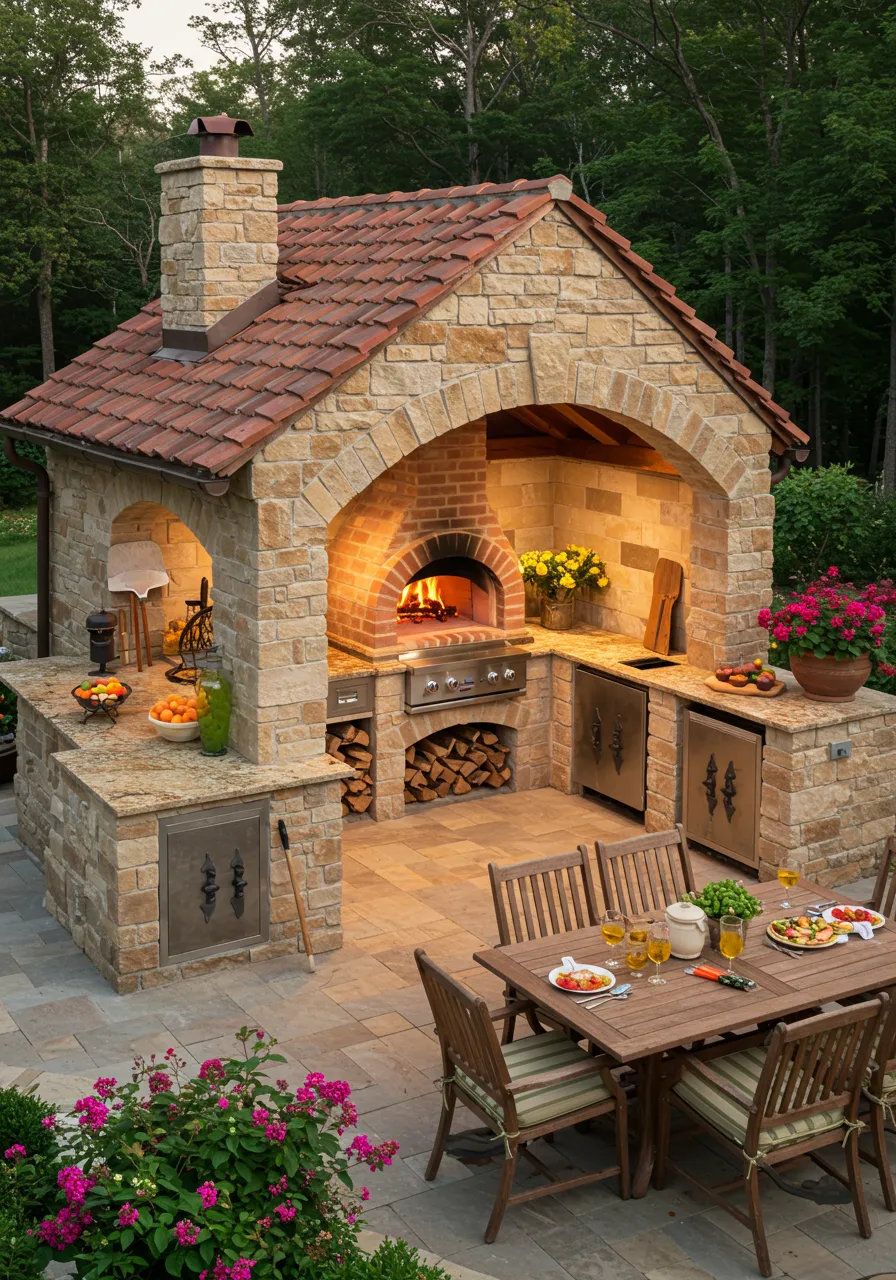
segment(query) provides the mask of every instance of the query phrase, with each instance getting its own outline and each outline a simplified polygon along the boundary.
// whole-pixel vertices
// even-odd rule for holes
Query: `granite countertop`
[[[806,698],[789,672],[773,668],[787,687],[785,693],[773,699],[716,693],[705,685],[709,671],[688,665],[685,655],[668,655],[674,666],[645,670],[620,665],[630,659],[658,656],[637,641],[582,624],[563,632],[549,631],[531,622],[532,654],[552,654],[586,665],[649,689],[656,689],[761,724],[791,732],[845,724],[881,714],[896,715],[896,697],[873,690],[862,688],[851,703],[829,704],[814,702]]]
[[[329,680],[365,676],[401,674],[406,670],[406,664],[393,657],[375,660],[350,653],[330,644],[327,655]]]
[[[3,665],[2,680],[43,717],[52,723],[70,749],[56,752],[55,758],[68,773],[95,792],[101,802],[121,817],[168,808],[183,807],[290,788],[351,776],[354,771],[324,755],[301,762],[254,766],[232,749],[221,758],[202,757],[199,742],[173,743],[159,737],[146,717],[153,702],[179,688],[164,678],[167,665],[159,662],[139,673],[135,667],[119,666],[117,674],[133,691],[120,710],[117,725],[99,714],[82,723],[82,714],[70,692],[84,677],[90,664],[79,657],[19,661]]]

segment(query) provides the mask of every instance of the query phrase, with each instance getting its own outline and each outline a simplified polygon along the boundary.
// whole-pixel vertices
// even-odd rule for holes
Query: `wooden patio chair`
[[[591,1056],[560,1031],[529,1037],[502,1047],[491,1024],[509,1013],[506,1007],[490,1012],[486,1002],[455,980],[417,948],[415,957],[436,1026],[442,1054],[442,1109],[432,1152],[424,1175],[427,1182],[435,1179],[450,1131],[457,1098],[504,1142],[505,1156],[493,1209],[484,1235],[487,1243],[495,1241],[507,1206],[577,1188],[618,1175],[621,1199],[630,1195],[626,1094],[612,1075],[610,1058]],[[536,1139],[596,1117],[615,1114],[617,1164],[606,1169],[561,1180],[528,1147]],[[524,1155],[548,1180],[547,1184],[511,1195],[519,1155]],[[523,1002],[517,1002],[516,1012],[521,1012]]]
[[[890,1009],[887,994],[792,1023],[779,1023],[768,1038],[764,1032],[741,1038],[736,1047],[729,1042],[717,1043],[694,1054],[677,1053],[665,1066],[660,1092],[655,1171],[655,1186],[663,1188],[669,1168],[701,1190],[752,1232],[760,1274],[769,1277],[772,1271],[760,1204],[759,1174],[764,1168],[807,1155],[829,1174],[849,1188],[860,1234],[866,1238],[872,1235],[860,1169],[858,1113],[863,1081],[877,1035]],[[744,1173],[734,1181],[711,1188],[668,1158],[671,1111],[674,1106],[727,1150],[744,1159]],[[845,1147],[847,1175],[818,1154],[821,1148],[841,1144]],[[747,1195],[747,1213],[727,1201],[721,1193],[742,1185]]]
[[[886,1135],[887,1123],[896,1128],[896,1000],[891,1002],[872,1052],[872,1057],[863,1088],[863,1094],[870,1106],[868,1117],[873,1147],[871,1152],[860,1150],[861,1158],[876,1166],[879,1174],[884,1202],[889,1211],[896,1212],[896,1190],[887,1150]]]
[[[686,838],[681,823],[673,828],[659,833],[647,833],[609,844],[603,841],[596,841],[597,866],[605,908],[616,908],[629,919],[663,912],[666,906],[680,899],[682,893],[696,888]],[[579,847],[584,856],[586,851],[584,845]]]
[[[595,887],[587,854],[581,848],[576,851],[504,866],[489,863],[489,872],[500,946],[564,933],[597,924],[599,916]],[[501,1043],[508,1043],[513,1039],[516,1017],[511,1014],[505,1021]],[[537,1033],[544,1029],[532,1013],[529,1017],[530,1024]],[[504,998],[511,1004],[515,999],[515,992],[507,987]]]
[[[883,914],[890,921],[896,923],[896,836],[890,836],[887,841],[878,874],[872,897],[867,905]]]

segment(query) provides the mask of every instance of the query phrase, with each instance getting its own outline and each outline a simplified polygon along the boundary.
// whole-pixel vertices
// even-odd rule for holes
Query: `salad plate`
[[[549,973],[548,980],[553,986],[563,991],[578,994],[595,994],[609,990],[615,985],[616,979],[614,974],[608,970],[599,966],[578,963],[570,957],[564,957],[562,963]]]

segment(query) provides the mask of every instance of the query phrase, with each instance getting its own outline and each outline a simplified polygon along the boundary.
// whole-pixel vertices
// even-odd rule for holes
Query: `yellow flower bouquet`
[[[564,551],[534,551],[523,553],[520,558],[520,569],[525,584],[535,591],[553,601],[572,601],[577,592],[586,587],[604,589],[610,584],[605,564],[592,549],[569,544]]]

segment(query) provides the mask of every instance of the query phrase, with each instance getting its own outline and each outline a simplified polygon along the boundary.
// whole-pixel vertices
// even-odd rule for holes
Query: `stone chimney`
[[[160,356],[195,361],[226,341],[279,300],[277,281],[277,173],[283,166],[277,159],[239,158],[239,138],[253,135],[248,122],[224,116],[195,118],[187,133],[199,137],[199,156],[160,163],[155,169],[162,183],[160,227],[163,335]]]

